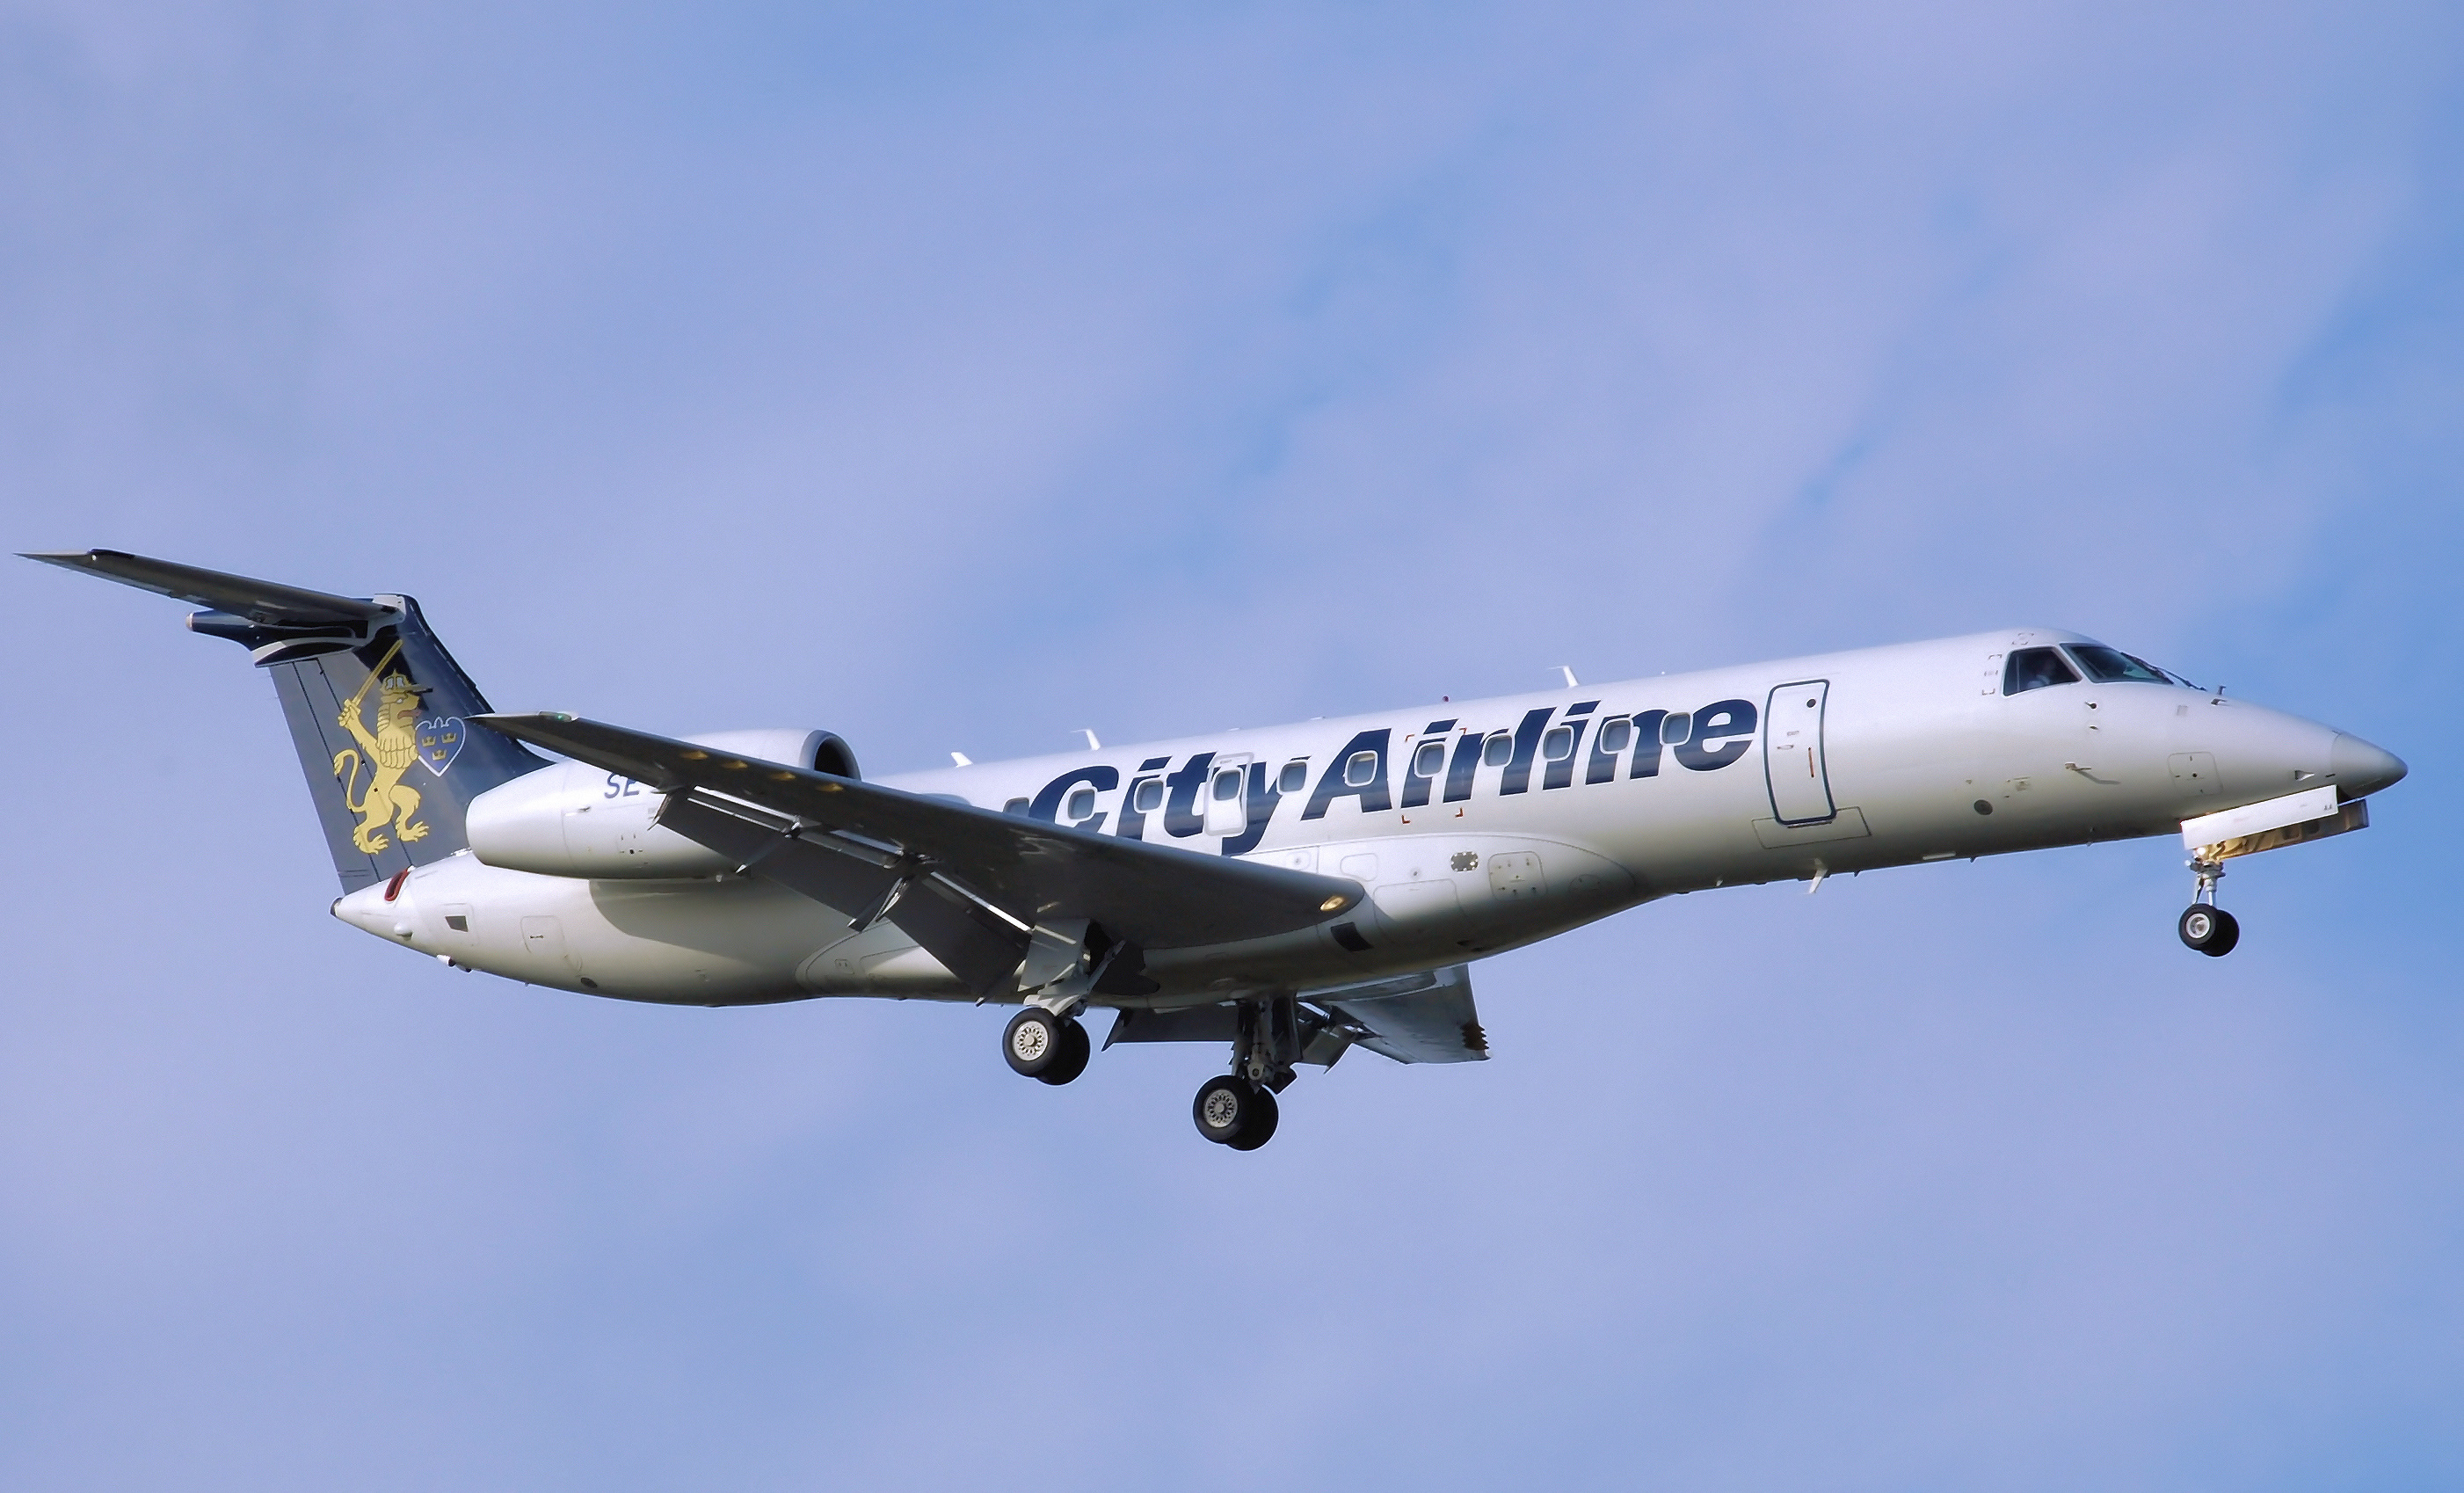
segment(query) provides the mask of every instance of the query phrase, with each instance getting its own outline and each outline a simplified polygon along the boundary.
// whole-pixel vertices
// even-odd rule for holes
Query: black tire
[[[1064,1030],[1066,1024],[1043,1008],[1029,1006],[1012,1017],[1005,1028],[1002,1040],[1002,1053],[1011,1069],[1022,1076],[1040,1079],[1059,1066],[1068,1049]]]
[[[1084,1025],[1073,1019],[1061,1023],[1060,1049],[1049,1066],[1034,1076],[1045,1084],[1057,1086],[1070,1082],[1084,1072],[1091,1057],[1091,1039]]]
[[[1264,1146],[1274,1134],[1279,1122],[1279,1103],[1273,1091],[1258,1085],[1253,1091],[1257,1108],[1244,1124],[1239,1136],[1226,1143],[1234,1150],[1252,1151]]]
[[[2223,957],[2237,945],[2239,934],[2237,920],[2222,909],[2202,903],[2192,905],[2183,913],[2177,924],[2177,933],[2186,947],[2211,957]]]
[[[1271,1095],[1239,1075],[1218,1075],[1201,1085],[1193,1103],[1193,1120],[1202,1137],[1217,1144],[1236,1146],[1261,1109],[1259,1100],[1263,1095],[1271,1105]]]

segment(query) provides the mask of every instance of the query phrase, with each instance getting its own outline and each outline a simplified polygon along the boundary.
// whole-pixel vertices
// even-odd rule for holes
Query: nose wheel
[[[2220,862],[2198,858],[2189,863],[2198,880],[2193,902],[2177,920],[2177,932],[2183,945],[2191,949],[2212,957],[2220,957],[2230,952],[2239,941],[2238,921],[2215,904],[2216,886],[2225,873]]]
[[[1009,1020],[1003,1035],[1003,1055],[1010,1067],[1019,1074],[1051,1085],[1067,1084],[1082,1074],[1091,1057],[1091,1041],[1084,1026],[1074,1019],[1062,1017],[1040,1007],[1026,1007]]]
[[[2231,951],[2237,943],[2239,935],[2237,921],[2230,913],[2207,903],[2196,903],[2187,909],[2178,921],[2177,931],[2183,944],[2193,950],[2214,957],[2220,957]]]

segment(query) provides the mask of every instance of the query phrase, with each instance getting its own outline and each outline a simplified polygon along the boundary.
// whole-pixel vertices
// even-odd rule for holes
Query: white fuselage
[[[1464,962],[1669,894],[2177,831],[2183,819],[2332,782],[2339,749],[2333,728],[2172,683],[2075,683],[2005,695],[2003,658],[2014,648],[2086,640],[2035,630],[1993,634],[890,777],[886,785],[1173,846],[1353,879],[1370,893],[1357,912],[1316,928],[1249,944],[1146,951],[1155,995],[1110,1004],[1183,1005],[1236,991],[1309,990]],[[570,838],[599,847],[605,868],[553,876],[488,864],[468,851],[338,901],[337,916],[429,955],[532,983],[641,1000],[720,1006],[839,994],[970,999],[958,982],[888,921],[851,933],[847,914],[723,865],[651,822],[656,794],[580,765],[558,765],[496,791],[557,796]]]

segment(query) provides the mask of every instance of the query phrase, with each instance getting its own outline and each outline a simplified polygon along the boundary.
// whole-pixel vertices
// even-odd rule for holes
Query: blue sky
[[[0,589],[13,966],[0,1001],[0,1482],[13,1488],[1069,1487],[2422,1488],[2464,1479],[2464,1032],[2451,943],[2464,446],[2464,17],[2440,5],[581,7],[30,4],[0,10],[0,503],[11,549],[112,546],[351,592],[409,591],[499,706],[575,709],[664,731],[810,724],[843,732],[873,771],[1230,725],[1701,666],[2010,624],[2067,625],[2387,745],[2413,766],[2365,834],[2241,865],[2225,885],[2246,938],[2224,962],[2178,947],[2179,847],[2154,841],[1679,900],[1478,967],[1496,1060],[1466,1072],[1353,1059],[1287,1094],[1283,1135],[1253,1157],[1205,1148],[1187,1126],[1196,1049],[1115,1051],[1063,1092],[1005,1073],[993,1012],[844,1001],[737,1013],[634,1008],[446,972],[345,928],[271,691],[166,603],[24,565]]]

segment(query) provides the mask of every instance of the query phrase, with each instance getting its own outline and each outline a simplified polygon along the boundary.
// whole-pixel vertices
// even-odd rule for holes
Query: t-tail
[[[476,795],[547,764],[498,733],[464,725],[491,706],[425,623],[416,600],[402,595],[347,598],[107,550],[25,555],[207,608],[187,618],[190,630],[241,643],[274,681],[341,880],[350,892],[466,848],[465,811]]]

